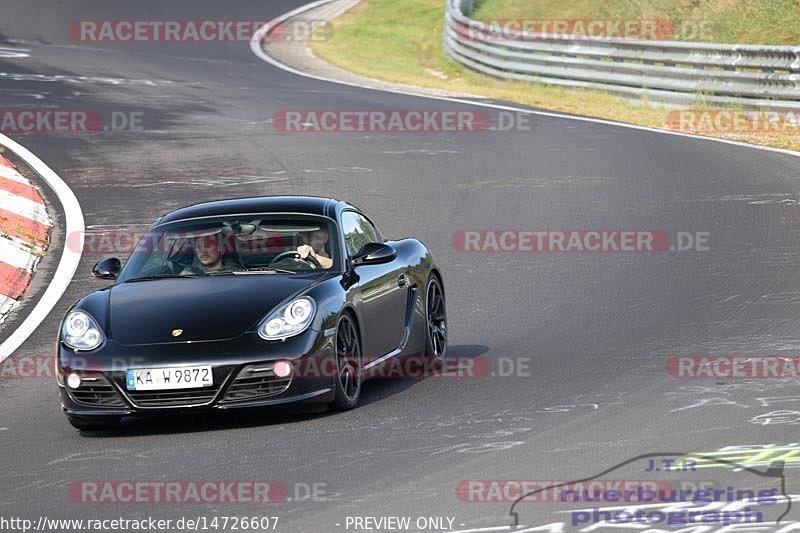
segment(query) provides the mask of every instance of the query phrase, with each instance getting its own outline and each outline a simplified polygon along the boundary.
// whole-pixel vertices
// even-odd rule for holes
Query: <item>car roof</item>
[[[180,208],[167,214],[156,221],[155,225],[163,224],[187,219],[242,214],[279,213],[298,213],[330,217],[335,219],[338,212],[346,208],[358,210],[354,205],[332,198],[308,196],[263,196],[222,200],[200,203]]]

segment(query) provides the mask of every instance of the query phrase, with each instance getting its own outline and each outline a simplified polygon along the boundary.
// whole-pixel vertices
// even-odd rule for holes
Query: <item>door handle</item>
[[[400,274],[397,281],[399,287],[404,287],[407,283],[407,276],[406,278],[405,274]]]

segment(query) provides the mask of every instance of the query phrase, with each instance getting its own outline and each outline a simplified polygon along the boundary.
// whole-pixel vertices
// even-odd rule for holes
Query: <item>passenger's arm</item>
[[[314,256],[316,260],[320,263],[320,266],[324,269],[328,269],[332,267],[333,263],[333,259],[314,253]]]

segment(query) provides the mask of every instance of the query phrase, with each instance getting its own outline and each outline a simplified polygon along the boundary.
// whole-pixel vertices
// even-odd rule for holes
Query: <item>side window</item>
[[[380,242],[377,231],[370,221],[361,215],[351,211],[342,212],[342,225],[349,256],[354,256],[361,248],[365,244],[375,242]]]

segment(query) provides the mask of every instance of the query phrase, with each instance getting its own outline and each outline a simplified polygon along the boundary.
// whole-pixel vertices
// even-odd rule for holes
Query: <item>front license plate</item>
[[[155,390],[178,389],[206,387],[213,385],[212,366],[193,366],[191,367],[178,367],[151,369],[129,369],[126,373],[126,384],[128,390]]]

